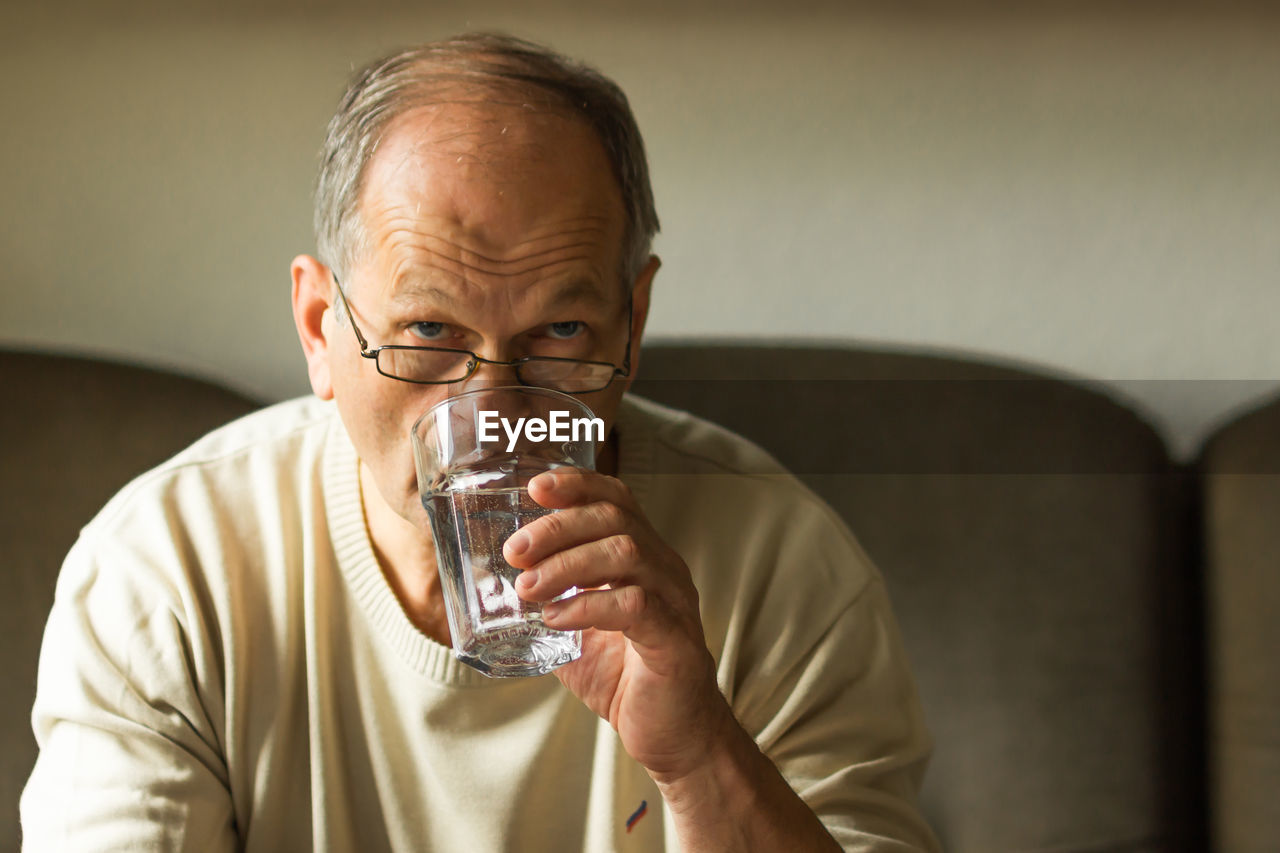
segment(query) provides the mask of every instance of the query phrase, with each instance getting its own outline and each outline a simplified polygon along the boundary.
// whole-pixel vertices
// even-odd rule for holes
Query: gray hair
[[[497,34],[471,33],[406,49],[371,63],[355,75],[327,128],[315,196],[314,226],[320,259],[344,277],[366,247],[359,202],[367,167],[393,120],[412,109],[455,99],[459,89],[494,93],[515,92],[587,122],[599,135],[617,180],[627,218],[622,249],[622,284],[629,286],[648,260],[654,235],[659,228],[641,135],[623,91],[613,82],[595,70],[528,41]]]

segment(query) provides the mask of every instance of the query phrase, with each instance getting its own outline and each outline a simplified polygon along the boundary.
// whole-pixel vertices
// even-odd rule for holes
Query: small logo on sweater
[[[647,814],[647,801],[642,801],[638,809],[626,820],[626,830],[629,835],[637,822]]]

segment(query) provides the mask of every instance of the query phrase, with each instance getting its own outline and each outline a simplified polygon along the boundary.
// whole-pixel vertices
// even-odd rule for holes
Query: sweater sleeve
[[[752,513],[761,523],[750,525],[740,537],[737,600],[727,627],[721,662],[721,682],[738,719],[845,850],[853,851],[937,850],[938,844],[919,810],[917,794],[932,747],[909,664],[881,575],[836,515],[803,492],[777,481],[771,490],[782,495],[787,509]]]
[[[757,742],[846,851],[937,851],[938,843],[918,810],[917,795],[931,746],[895,622],[881,581],[874,581],[822,632],[807,654],[798,659],[779,687],[751,713],[759,720]]]
[[[105,539],[95,540],[86,532],[64,563],[42,647],[32,721],[40,753],[20,803],[25,851],[230,851],[236,847],[235,822],[216,714],[211,714],[209,681],[217,681],[219,664],[202,626],[192,626],[191,594],[178,589],[162,572],[149,571],[146,557]]]

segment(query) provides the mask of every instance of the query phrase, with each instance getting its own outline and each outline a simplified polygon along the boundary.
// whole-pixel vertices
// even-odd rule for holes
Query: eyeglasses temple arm
[[[634,299],[629,299],[628,310],[628,336],[624,356],[623,365],[616,369],[616,375],[623,377],[629,377],[631,369],[632,328],[633,322]]]
[[[376,353],[370,352],[367,341],[362,334],[357,325],[354,316],[344,292],[335,274],[331,269],[331,274],[340,299],[342,303],[342,307],[350,322],[361,349],[362,356],[369,357],[376,357]]]

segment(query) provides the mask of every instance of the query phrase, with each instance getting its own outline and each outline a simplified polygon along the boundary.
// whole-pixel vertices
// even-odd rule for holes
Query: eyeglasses
[[[604,390],[615,378],[630,376],[632,302],[628,303],[628,337],[622,367],[606,362],[543,356],[526,356],[509,361],[497,361],[484,358],[473,351],[449,348],[390,345],[370,349],[367,341],[357,326],[348,301],[335,275],[333,279],[344,311],[349,319],[360,347],[360,356],[374,360],[379,373],[390,378],[417,384],[447,384],[465,381],[483,364],[514,368],[517,380],[522,385],[545,388],[572,394],[581,394]]]

